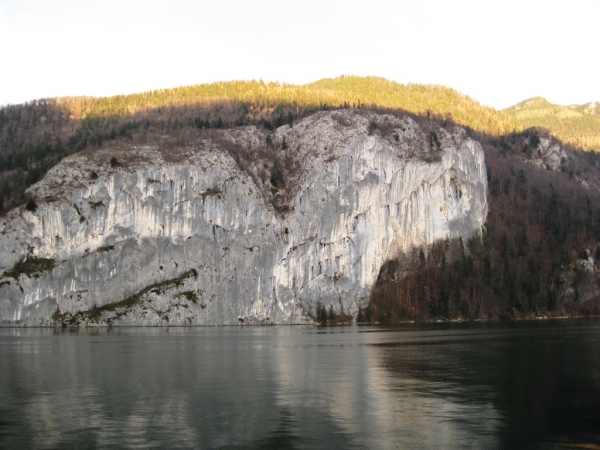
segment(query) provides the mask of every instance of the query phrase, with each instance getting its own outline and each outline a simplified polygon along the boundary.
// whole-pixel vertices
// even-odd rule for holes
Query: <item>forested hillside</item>
[[[303,117],[317,110],[337,108],[382,108],[401,109],[419,115],[436,117],[491,134],[505,134],[520,129],[519,125],[503,112],[484,107],[468,97],[452,89],[439,86],[403,85],[377,77],[342,77],[334,79],[325,79],[308,85],[298,86],[258,81],[242,82],[222,82],[103,98],[79,97],[40,100],[0,108],[0,213],[26,201],[25,189],[44,175],[47,170],[67,155],[89,148],[97,147],[117,139],[143,140],[150,135],[180,134],[202,129],[230,127],[253,124],[270,129]]]
[[[297,108],[320,108],[326,105],[331,108],[343,107],[374,106],[389,108],[400,108],[416,114],[425,114],[429,111],[445,118],[450,117],[457,123],[485,132],[500,134],[518,129],[519,125],[503,112],[482,106],[474,100],[447,87],[415,84],[404,85],[376,77],[362,77],[347,76],[333,79],[325,79],[306,85],[295,85],[249,81],[222,82],[154,91],[130,95],[105,98],[61,98],[61,104],[69,109],[75,118],[96,117],[119,117],[152,109],[175,106],[180,107],[201,103],[206,104],[225,101],[246,104],[253,109],[271,109],[279,105],[287,105]]]
[[[596,315],[600,313],[599,304],[600,292],[595,266],[600,258],[600,192],[581,184],[581,177],[598,179],[600,158],[594,153],[570,151],[569,161],[557,173],[528,164],[526,153],[532,141],[540,138],[534,132],[528,131],[499,139],[481,134],[476,137],[484,146],[489,184],[489,214],[481,235],[468,240],[439,242],[433,249],[417,249],[405,260],[391,261],[382,268],[372,302],[361,318],[366,321],[394,322],[400,320],[423,318],[435,319],[460,317],[466,320],[480,318],[505,318],[571,314]]]
[[[409,114],[419,121],[435,121],[446,127],[461,125],[484,146],[488,171],[490,211],[483,235],[465,242],[443,242],[430,249],[417,249],[402,261],[390,261],[382,269],[370,306],[362,311],[360,320],[385,322],[423,318],[497,318],[544,314],[598,314],[598,296],[594,265],[600,257],[600,155],[557,143],[564,154],[555,168],[533,163],[539,152],[540,138],[553,142],[551,134],[587,149],[600,148],[600,117],[593,104],[563,109],[538,98],[503,112],[487,108],[453,90],[438,86],[402,85],[379,78],[340,77],[301,86],[256,82],[226,82],[106,98],[67,98],[42,100],[0,108],[0,213],[29,200],[25,189],[43,177],[47,170],[68,155],[86,149],[162,142],[162,137],[169,136],[168,145],[183,146],[213,129],[255,125],[268,132],[323,109],[364,108],[400,115]]]
[[[499,136],[517,132],[534,125],[547,128],[564,142],[587,149],[598,147],[600,118],[594,104],[580,107],[559,107],[535,99],[502,111],[486,107],[452,89],[441,86],[410,84],[404,85],[376,77],[344,76],[299,86],[258,81],[237,81],[206,84],[102,98],[72,97],[39,100],[0,108],[0,212],[26,201],[25,189],[44,175],[47,170],[67,155],[117,139],[157,133],[165,135],[183,130],[229,127],[253,124],[271,128],[305,116],[316,110],[338,108],[369,108],[398,109],[460,125],[482,133]]]
[[[544,128],[551,131],[553,135],[564,142],[586,150],[600,151],[600,105],[596,102],[583,105],[562,106],[553,104],[542,98],[538,97],[520,103],[505,110],[508,115],[525,128],[534,127]]]

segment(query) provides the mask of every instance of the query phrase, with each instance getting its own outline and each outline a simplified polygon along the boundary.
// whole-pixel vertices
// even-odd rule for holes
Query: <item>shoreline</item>
[[[506,319],[494,318],[466,320],[467,319],[441,319],[419,320],[410,320],[392,323],[370,322],[354,322],[348,323],[348,322],[324,325],[317,323],[287,324],[278,324],[274,323],[253,325],[249,324],[224,324],[202,325],[117,325],[109,324],[60,326],[62,325],[38,325],[18,324],[12,323],[8,324],[4,323],[0,324],[0,329],[25,329],[23,328],[71,330],[77,329],[146,328],[206,328],[225,327],[248,328],[273,327],[296,327],[301,326],[305,327],[332,328],[330,327],[373,326],[392,327],[397,326],[419,324],[445,324],[452,323],[456,324],[467,323],[496,323],[523,322],[527,321],[532,322],[554,320],[581,319],[600,319],[600,315],[586,316],[576,315],[564,315],[562,316],[544,316],[522,317]]]

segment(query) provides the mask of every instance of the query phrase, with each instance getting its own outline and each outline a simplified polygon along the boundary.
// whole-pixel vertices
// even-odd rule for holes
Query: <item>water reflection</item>
[[[0,329],[0,448],[357,448],[380,449],[405,448],[522,448],[600,443],[596,428],[600,420],[600,322],[572,321],[568,323],[407,326],[399,328],[358,327],[325,329],[304,327],[52,330],[48,329]]]

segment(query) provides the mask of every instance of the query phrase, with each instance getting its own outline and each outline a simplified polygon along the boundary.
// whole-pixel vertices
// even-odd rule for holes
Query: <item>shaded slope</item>
[[[370,307],[362,312],[362,320],[386,322],[419,318],[434,319],[461,318],[466,320],[572,315],[598,315],[600,311],[600,190],[597,182],[600,178],[600,160],[597,153],[566,150],[560,167],[540,166],[526,156],[531,150],[532,132],[527,131],[498,139],[482,135],[477,136],[484,150],[489,182],[489,212],[481,236],[468,240],[439,242],[431,248],[417,249],[407,258],[387,262],[381,269]],[[541,136],[536,141],[542,141],[549,138]]]

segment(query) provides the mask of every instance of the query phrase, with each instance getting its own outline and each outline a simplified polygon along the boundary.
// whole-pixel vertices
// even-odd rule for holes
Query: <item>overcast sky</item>
[[[542,96],[555,103],[570,104],[600,100],[600,0],[532,1],[461,0],[366,1],[336,0],[232,0],[192,1],[166,0],[0,0],[0,105],[47,97],[74,95],[103,96],[233,79],[276,81],[299,84],[344,74],[381,76],[401,83],[439,84],[452,87],[486,105],[503,108],[530,97]]]

